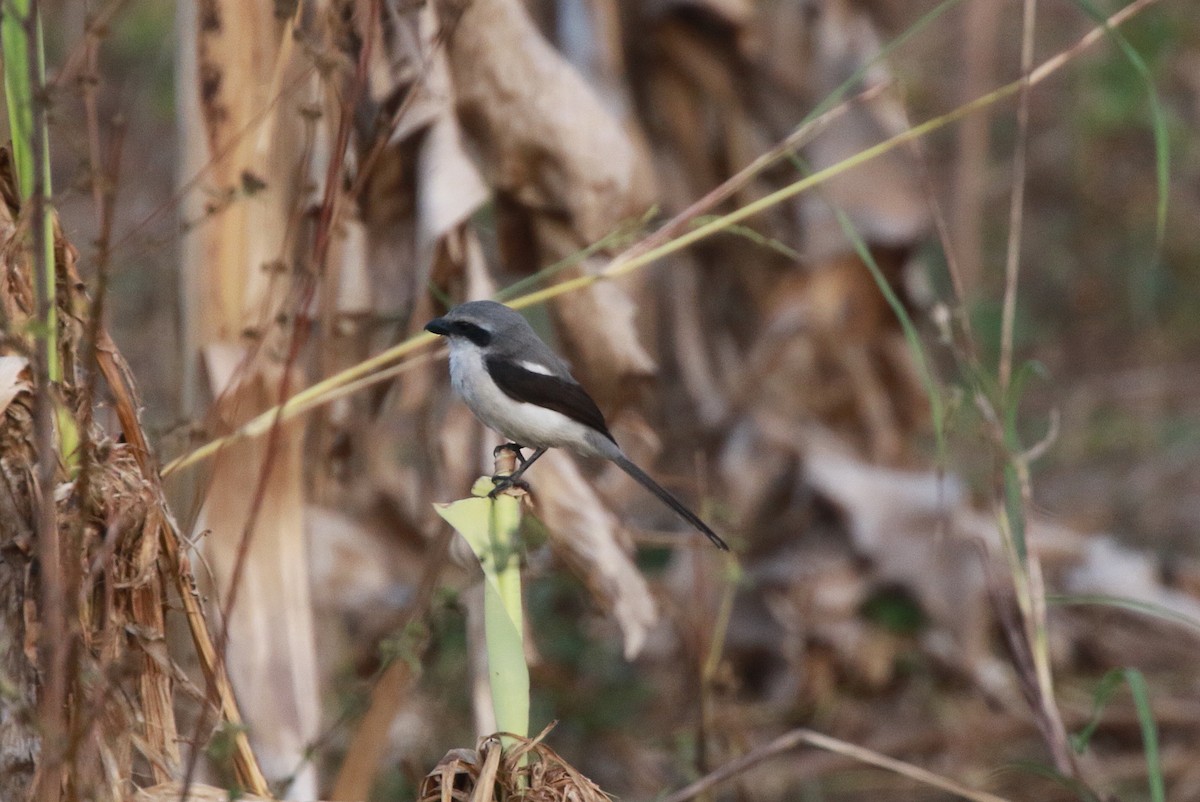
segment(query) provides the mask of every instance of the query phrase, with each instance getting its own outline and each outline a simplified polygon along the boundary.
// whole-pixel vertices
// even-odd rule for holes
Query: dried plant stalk
[[[63,778],[61,790],[69,795],[105,800],[125,800],[137,778],[163,781],[180,773],[179,740],[173,707],[173,668],[165,650],[166,589],[179,577],[177,539],[163,501],[155,467],[138,422],[134,389],[119,353],[100,327],[95,355],[112,393],[128,442],[120,444],[94,422],[85,386],[79,383],[82,323],[89,304],[74,268],[74,250],[55,231],[60,315],[71,324],[63,327],[59,350],[65,373],[59,389],[83,436],[77,476],[56,473],[54,486],[41,490],[56,502],[60,542],[64,545],[63,580],[69,588],[68,695],[65,744],[41,744],[32,707],[40,691],[34,669],[45,611],[37,605],[37,584],[50,565],[32,571],[34,495],[30,467],[38,457],[32,437],[32,407],[39,402],[19,369],[30,315],[29,253],[18,244],[17,208],[8,173],[0,174],[0,248],[5,264],[0,299],[6,336],[0,342],[0,362],[8,369],[0,397],[0,529],[5,557],[0,575],[0,602],[14,648],[5,648],[5,677],[16,686],[3,697],[5,729],[0,748],[0,797],[22,799],[38,768],[49,783],[57,773]],[[239,755],[246,787],[266,790],[260,774],[256,783],[253,755]],[[207,635],[201,618],[196,629]]]

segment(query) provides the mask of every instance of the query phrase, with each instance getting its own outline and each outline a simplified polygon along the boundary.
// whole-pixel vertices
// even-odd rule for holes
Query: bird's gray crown
[[[515,362],[532,362],[540,365],[554,374],[569,377],[569,369],[538,336],[522,315],[504,305],[488,299],[463,303],[451,309],[442,317],[428,323],[426,329],[438,334],[467,339],[493,355],[506,357]]]
[[[443,319],[453,323],[468,323],[476,325],[495,335],[499,335],[516,327],[527,328],[528,324],[520,314],[505,305],[489,300],[480,300],[463,303],[449,310]]]

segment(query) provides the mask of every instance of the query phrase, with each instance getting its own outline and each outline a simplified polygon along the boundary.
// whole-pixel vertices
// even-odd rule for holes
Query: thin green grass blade
[[[54,384],[62,381],[62,369],[59,355],[53,211],[50,206],[51,184],[49,140],[44,111],[37,104],[45,102],[45,61],[41,20],[37,18],[31,0],[4,0],[0,10],[0,56],[3,60],[5,96],[13,145],[14,168],[23,209],[31,209],[31,200],[40,205],[41,224],[34,233],[32,245],[39,258],[33,260],[37,270],[32,282],[38,316],[33,335],[44,344],[43,356],[47,378]],[[59,453],[73,475],[79,461],[78,450],[80,439],[76,423],[68,410],[56,402],[54,408]]]
[[[1017,761],[1011,765],[1017,769],[1055,782],[1077,796],[1083,802],[1104,802],[1083,783],[1075,778],[1067,776],[1046,765],[1025,761]]]
[[[831,205],[843,232],[852,245],[856,253],[867,267],[874,281],[900,323],[906,342],[916,361],[919,374],[930,404],[930,413],[934,431],[938,465],[945,465],[947,455],[945,431],[945,413],[942,396],[934,378],[927,355],[911,317],[888,282],[864,239],[859,233],[847,214],[839,207]],[[792,157],[798,168],[807,173],[807,168],[797,158]]]
[[[1166,216],[1168,211],[1170,175],[1170,145],[1165,112],[1148,65],[1122,31],[1108,24],[1106,14],[1089,0],[1073,0],[1087,16],[1103,28],[1106,34],[1121,50],[1145,84],[1151,114],[1153,135],[1155,146],[1155,167],[1157,191],[1156,220],[1156,252],[1161,251],[1165,235]]]
[[[33,190],[34,180],[34,164],[31,151],[33,124],[33,80],[30,74],[30,59],[25,23],[31,13],[30,0],[4,0],[0,13],[0,42],[2,49],[6,101],[18,189],[22,201],[28,200]]]
[[[748,226],[735,224],[726,228],[724,233],[741,237],[768,250],[773,251],[791,260],[799,260],[801,256],[800,252],[775,238],[768,237]],[[703,225],[716,219],[717,215],[700,215],[695,218],[694,225]]]
[[[1019,454],[1024,448],[1021,442],[1017,426],[1018,414],[1021,399],[1028,381],[1033,377],[1046,378],[1049,374],[1043,364],[1033,360],[1022,363],[1014,374],[1003,400],[1004,420],[1004,434],[1007,446],[1013,455]]]
[[[1153,713],[1148,687],[1142,673],[1136,669],[1122,669],[1132,695],[1142,734],[1143,744],[1147,765],[1147,778],[1152,802],[1165,802],[1165,784],[1160,760],[1157,728]]]
[[[1025,506],[1022,492],[1021,481],[1016,467],[1010,459],[1003,466],[1003,483],[1005,516],[1008,532],[1012,540],[1019,566],[1025,566],[1027,562],[1027,550],[1025,534]]]
[[[1110,671],[1102,678],[1093,696],[1093,713],[1087,725],[1070,740],[1078,753],[1084,751],[1099,725],[1103,711],[1123,681],[1130,688],[1142,735],[1143,748],[1147,764],[1147,779],[1152,802],[1165,802],[1165,784],[1162,772],[1157,729],[1148,688],[1143,674],[1135,668],[1118,668]]]
[[[817,118],[843,100],[862,80],[875,65],[887,58],[895,51],[963,0],[945,0],[921,16],[910,26],[882,46],[878,53],[858,67],[852,74],[821,101],[803,118],[801,125]]]
[[[586,247],[544,268],[511,284],[494,294],[493,299],[501,302],[517,296],[538,285],[557,274],[581,263],[590,257],[609,248],[619,248],[638,235],[658,212],[658,206],[648,210],[642,217],[617,226],[613,231]]]
[[[1080,731],[1071,738],[1072,746],[1078,754],[1085,751],[1100,723],[1103,712],[1120,685],[1123,678],[1120,668],[1107,672],[1101,680],[1093,694],[1093,709],[1092,714],[1087,723]]]
[[[1020,564],[1024,565],[1027,559],[1025,499],[1023,489],[1026,466],[1020,464],[1023,449],[1017,425],[1020,400],[1030,377],[1046,375],[1044,367],[1035,361],[1026,361],[1018,367],[1002,399],[1003,433],[1007,453],[1003,473],[1005,510],[1008,527]]]
[[[1158,725],[1154,720],[1154,711],[1150,701],[1150,689],[1146,685],[1146,677],[1137,669],[1113,669],[1102,677],[1092,697],[1092,715],[1083,729],[1070,738],[1073,748],[1080,753],[1084,752],[1100,724],[1100,718],[1122,682],[1126,683],[1133,698],[1134,709],[1138,714],[1138,724],[1141,730],[1141,745],[1146,755],[1146,779],[1150,787],[1151,802],[1167,802],[1162,763],[1159,759],[1158,744]]]
[[[1062,605],[1091,605],[1108,606],[1141,614],[1192,630],[1193,634],[1200,636],[1200,620],[1158,604],[1124,597],[1099,594],[1055,594],[1046,596],[1047,603]]]

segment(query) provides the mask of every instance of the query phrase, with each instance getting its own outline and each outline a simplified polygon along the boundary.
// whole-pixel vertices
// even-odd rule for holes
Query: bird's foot
[[[526,492],[530,492],[530,487],[528,483],[520,479],[514,479],[511,475],[499,474],[491,477],[495,486],[488,494],[488,498],[494,499],[501,493],[515,487]]]
[[[505,451],[509,451],[515,455],[519,463],[524,464],[525,459],[522,453],[523,446],[513,442],[507,442],[496,446],[493,450],[493,458],[495,458]]]

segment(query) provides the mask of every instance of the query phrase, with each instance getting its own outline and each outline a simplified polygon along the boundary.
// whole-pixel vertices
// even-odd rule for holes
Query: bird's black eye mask
[[[486,347],[492,342],[492,333],[483,327],[471,322],[463,320],[454,320],[447,317],[439,317],[432,320],[424,326],[425,330],[441,336],[463,337],[481,348]]]
[[[484,328],[472,323],[463,321],[458,321],[451,324],[451,333],[466,338],[479,347],[485,347],[489,345],[492,339],[492,334]]]

